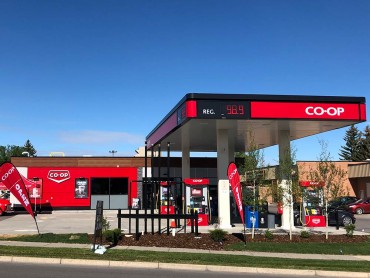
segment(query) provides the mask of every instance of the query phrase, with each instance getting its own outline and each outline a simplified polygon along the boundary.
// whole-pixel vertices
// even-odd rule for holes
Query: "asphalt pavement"
[[[36,218],[36,223],[32,217],[27,214],[16,214],[8,216],[0,217],[0,234],[5,235],[38,234],[38,229],[40,233],[93,233],[95,224],[95,211],[87,210],[89,211],[54,211],[50,214],[39,214]],[[339,260],[354,261],[370,261],[370,256],[342,255],[305,254],[291,253],[273,253],[242,251],[235,251],[231,252],[225,251],[199,250],[179,248],[142,247],[126,246],[117,246],[113,248],[128,250],[146,250],[164,252],[184,252],[197,253],[220,254],[254,256],[299,259]],[[265,273],[284,273],[288,275],[314,275],[324,277],[336,276],[337,277],[366,277],[370,278],[370,273],[346,272],[336,272],[312,270],[300,270],[253,268],[221,266],[196,266],[192,265],[192,270],[195,267],[200,270],[215,271],[219,270],[226,271]],[[64,259],[30,258],[0,256],[0,261],[13,262],[20,262],[70,264],[88,264],[110,266],[163,268],[170,268],[179,269],[180,266],[172,264],[155,263],[125,262],[77,260]],[[0,246],[25,246],[48,247],[86,248],[91,249],[92,245],[80,244],[44,243],[8,241],[0,241]],[[111,228],[118,228],[117,211],[104,211],[104,216],[110,224]],[[326,228],[310,228],[311,232],[335,234],[345,233],[345,229],[341,226],[337,231],[336,227],[329,227],[327,231]],[[226,229],[229,233],[238,232],[243,232],[244,230],[241,224]],[[130,225],[129,221],[122,218],[122,224],[123,232],[128,232]],[[199,227],[199,232],[204,233],[214,228],[214,226],[209,226],[205,227]],[[370,235],[366,232],[356,231],[355,234]],[[140,230],[144,231],[143,221],[139,224]],[[300,228],[295,228],[294,232],[300,232]],[[162,227],[165,227],[167,221],[163,221]],[[189,266],[181,266],[185,269]]]

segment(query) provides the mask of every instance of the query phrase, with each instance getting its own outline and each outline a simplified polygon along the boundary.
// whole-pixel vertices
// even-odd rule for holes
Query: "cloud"
[[[59,133],[59,137],[64,143],[73,144],[84,144],[97,145],[110,143],[131,144],[143,145],[145,141],[145,137],[140,135],[132,134],[124,132],[101,131],[95,130],[86,130],[82,131],[67,131]]]

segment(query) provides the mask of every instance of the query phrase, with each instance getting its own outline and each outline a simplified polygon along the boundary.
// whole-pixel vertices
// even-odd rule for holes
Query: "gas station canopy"
[[[228,130],[229,136],[234,139],[235,152],[245,152],[248,148],[252,134],[254,142],[258,148],[264,148],[278,144],[278,135],[280,131],[289,130],[290,141],[332,130],[341,128],[366,121],[366,106],[364,97],[320,96],[285,95],[217,94],[188,93],[178,103],[150,133],[147,137],[147,145],[148,149],[160,144],[164,147],[170,142],[171,151],[181,151],[184,145],[192,152],[213,152],[217,150],[217,130]]]

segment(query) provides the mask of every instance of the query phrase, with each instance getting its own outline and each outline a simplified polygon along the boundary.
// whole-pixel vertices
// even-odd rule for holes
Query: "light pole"
[[[110,150],[109,153],[111,153],[114,158],[115,153],[117,153],[117,151],[115,150]]]

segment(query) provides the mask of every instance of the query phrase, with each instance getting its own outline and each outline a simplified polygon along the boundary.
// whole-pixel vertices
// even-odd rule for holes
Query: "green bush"
[[[209,230],[210,236],[214,241],[219,242],[223,242],[225,238],[228,233],[227,231],[217,228],[213,230]]]
[[[265,232],[265,237],[268,239],[273,239],[274,235],[271,231],[267,229]]]
[[[119,239],[121,235],[121,230],[117,228],[118,229],[109,230],[105,230],[103,233],[103,235],[106,241],[110,242],[114,244],[117,244]]]
[[[300,237],[303,238],[309,238],[310,236],[310,232],[305,230],[302,230],[300,234]]]
[[[348,224],[350,225],[346,225],[345,228],[346,232],[346,236],[351,237],[352,237],[356,226],[353,224]]]

